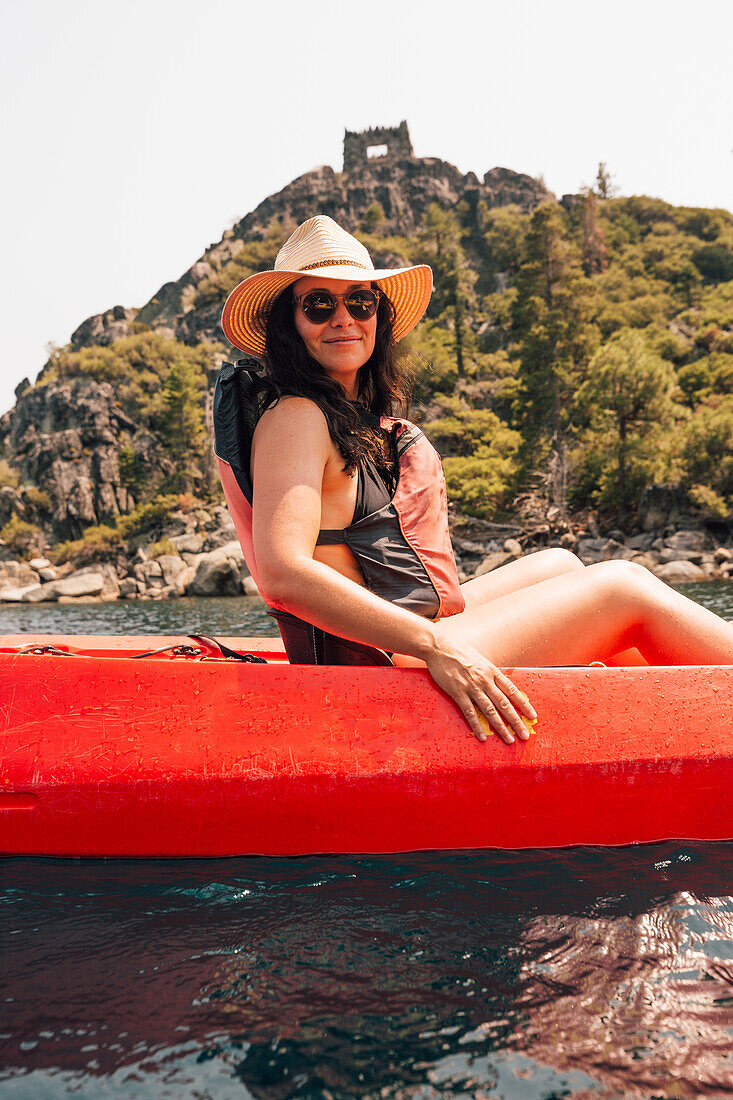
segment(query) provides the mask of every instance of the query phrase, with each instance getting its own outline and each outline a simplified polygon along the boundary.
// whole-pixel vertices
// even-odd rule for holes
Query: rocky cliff
[[[37,385],[22,392],[14,408],[0,419],[0,438],[13,463],[22,473],[24,481],[30,481],[48,496],[47,517],[51,535],[76,538],[86,526],[107,522],[133,509],[135,501],[121,479],[119,465],[120,435],[122,431],[136,432],[138,427],[123,410],[110,383],[99,383],[87,376]],[[14,510],[24,517],[25,511],[21,494],[16,493]],[[6,523],[9,515],[3,516],[0,504],[0,518]]]

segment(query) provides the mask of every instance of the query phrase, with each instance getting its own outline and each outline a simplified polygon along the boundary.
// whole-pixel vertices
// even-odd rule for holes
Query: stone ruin
[[[373,159],[383,163],[407,159],[413,159],[414,155],[406,120],[403,120],[398,127],[377,127],[358,132],[345,131],[344,140],[344,158],[343,171],[347,173],[358,172],[366,167]],[[386,152],[369,157],[369,149],[376,149],[381,146],[386,147]]]

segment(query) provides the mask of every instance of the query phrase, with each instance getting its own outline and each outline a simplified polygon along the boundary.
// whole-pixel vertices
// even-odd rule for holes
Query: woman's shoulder
[[[323,434],[328,435],[328,425],[325,415],[316,402],[306,397],[291,395],[283,395],[266,408],[259,419],[255,434],[260,437],[276,433],[283,433],[289,438],[305,435],[316,436]]]

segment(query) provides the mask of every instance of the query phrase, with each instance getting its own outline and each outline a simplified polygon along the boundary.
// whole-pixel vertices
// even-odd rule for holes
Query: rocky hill
[[[317,167],[294,180],[276,194],[268,197],[206,250],[179,279],[164,284],[150,301],[137,310],[117,306],[85,320],[71,336],[73,348],[108,343],[134,331],[134,323],[143,324],[189,344],[202,339],[213,341],[223,339],[218,326],[222,302],[199,304],[199,287],[238,256],[242,243],[263,242],[274,221],[291,228],[317,213],[327,214],[352,233],[365,229],[365,216],[370,207],[380,206],[386,219],[379,228],[382,236],[414,237],[431,202],[452,209],[462,202],[466,205],[468,224],[479,230],[479,211],[481,202],[489,209],[514,205],[528,214],[541,202],[554,197],[540,181],[505,168],[491,168],[480,181],[472,171],[464,175],[452,165],[437,158],[416,158],[405,121],[398,128],[369,130],[358,134],[346,131],[344,143],[344,169],[339,173],[329,166]],[[378,156],[368,155],[373,148],[385,150]]]
[[[527,213],[552,196],[541,182],[503,168],[492,168],[480,181],[474,173],[463,174],[445,160],[414,157],[406,122],[395,128],[345,134],[343,172],[324,165],[304,174],[256,207],[207,249],[179,279],[164,284],[153,298],[139,309],[117,305],[82,322],[72,334],[69,351],[105,347],[150,331],[188,346],[212,344],[211,368],[215,369],[222,354],[229,354],[218,324],[227,286],[237,281],[237,260],[243,256],[241,274],[271,267],[279,244],[288,230],[315,213],[327,213],[352,232],[363,229],[370,208],[384,212],[379,234],[385,239],[413,236],[431,202],[450,209],[463,202],[469,219],[477,220],[480,202],[491,208],[514,204]],[[135,507],[136,493],[125,481],[118,462],[122,439],[133,439],[138,463],[149,467],[154,451],[161,461],[153,431],[120,396],[119,385],[99,374],[64,381],[53,361],[45,366],[35,387],[23,382],[16,391],[17,405],[0,419],[0,446],[7,462],[20,473],[20,479],[42,489],[50,499],[46,510],[35,507],[9,485],[0,496],[0,529],[13,513],[47,527],[52,538],[76,537],[90,524],[107,523]],[[377,259],[381,265],[396,261],[387,248]],[[374,147],[383,149],[380,156],[368,155]]]

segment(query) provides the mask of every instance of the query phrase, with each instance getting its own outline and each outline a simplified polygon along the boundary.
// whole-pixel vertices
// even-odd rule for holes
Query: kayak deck
[[[509,669],[538,711],[539,721],[529,741],[508,746],[494,736],[481,745],[471,735],[455,707],[420,669],[289,666],[276,638],[223,638],[230,647],[266,658],[262,664],[164,654],[130,660],[135,653],[192,643],[183,637],[0,636],[0,854],[99,856],[205,856],[396,852],[422,849],[551,847],[578,844],[621,844],[677,838],[719,840],[733,838],[733,666]],[[17,652],[28,645],[70,652]]]

